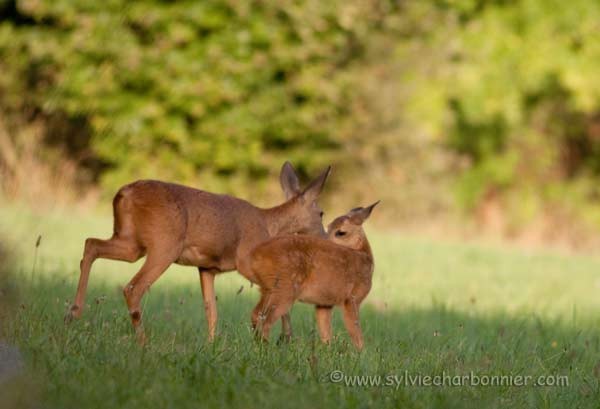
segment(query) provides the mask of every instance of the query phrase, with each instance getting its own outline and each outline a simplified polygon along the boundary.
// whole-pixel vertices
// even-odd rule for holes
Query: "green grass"
[[[98,260],[92,270],[87,308],[82,319],[65,328],[62,320],[65,308],[74,295],[83,240],[88,236],[107,237],[112,229],[110,217],[70,213],[39,214],[9,206],[0,207],[0,233],[9,238],[16,263],[14,270],[20,300],[13,319],[4,323],[5,339],[21,349],[28,367],[25,374],[0,388],[0,407],[11,405],[51,408],[141,408],[258,407],[262,408],[367,407],[532,407],[598,407],[600,360],[600,257],[531,252],[480,245],[438,242],[387,233],[369,232],[376,259],[374,286],[360,315],[367,347],[361,354],[354,351],[337,313],[334,319],[334,344],[326,348],[318,343],[311,306],[296,304],[291,315],[296,336],[290,345],[256,344],[249,329],[249,314],[259,295],[236,272],[218,276],[219,334],[216,343],[208,344],[198,276],[193,268],[171,267],[144,298],[144,321],[150,342],[143,350],[135,344],[121,290],[140,265]],[[556,387],[517,386],[375,387],[353,387],[330,382],[327,374],[338,369],[346,375],[464,375],[472,372],[478,375],[567,375],[570,386]],[[33,272],[35,239],[43,235]]]

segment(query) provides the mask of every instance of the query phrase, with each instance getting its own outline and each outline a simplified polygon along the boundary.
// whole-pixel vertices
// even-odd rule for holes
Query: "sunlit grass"
[[[295,305],[292,316],[296,337],[291,345],[255,344],[249,328],[249,313],[259,294],[236,273],[223,274],[217,278],[220,317],[218,342],[208,345],[197,271],[192,268],[172,266],[144,298],[144,322],[151,339],[146,350],[135,346],[121,290],[140,265],[98,260],[92,268],[87,310],[81,320],[65,328],[61,318],[75,291],[83,242],[86,237],[109,237],[112,230],[111,216],[73,213],[35,214],[31,210],[5,207],[0,210],[0,224],[18,256],[16,268],[22,307],[7,328],[7,339],[21,348],[27,361],[30,376],[44,407],[269,407],[366,407],[370,406],[437,407],[489,406],[504,407],[595,407],[600,391],[594,369],[600,360],[599,318],[600,258],[580,255],[560,255],[411,238],[396,234],[369,231],[376,259],[374,283],[362,316],[367,348],[361,355],[353,351],[338,314],[335,320],[335,344],[322,348],[315,335],[312,307]],[[434,375],[442,372],[462,374],[472,371],[482,374],[569,375],[569,387],[535,387],[353,388],[325,382],[328,372],[338,369],[349,375],[377,375],[407,372]],[[34,272],[33,267],[36,236],[43,235]]]

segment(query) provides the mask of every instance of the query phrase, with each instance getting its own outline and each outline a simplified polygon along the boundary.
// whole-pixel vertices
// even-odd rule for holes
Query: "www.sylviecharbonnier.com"
[[[452,387],[469,386],[473,387],[502,386],[521,387],[525,386],[544,387],[569,387],[569,379],[567,375],[541,375],[537,376],[529,375],[509,375],[477,374],[471,371],[467,374],[459,374],[455,375],[449,374],[444,371],[440,374],[434,375],[412,374],[407,371],[399,374],[377,375],[349,375],[339,370],[334,370],[321,379],[324,381],[349,387],[371,388],[376,387],[387,387],[399,389],[401,387]]]

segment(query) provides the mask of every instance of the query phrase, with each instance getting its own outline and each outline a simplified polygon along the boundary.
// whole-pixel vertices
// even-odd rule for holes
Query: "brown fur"
[[[125,186],[119,190],[113,201],[114,221],[114,234],[108,241],[92,238],[86,239],[79,283],[74,303],[65,318],[67,322],[81,316],[91,265],[95,259],[102,258],[134,262],[146,255],[146,259],[141,269],[124,288],[124,296],[140,343],[144,343],[144,334],[141,325],[140,299],[148,289],[172,263],[198,267],[209,330],[209,338],[214,339],[217,316],[214,288],[214,276],[218,273],[236,269],[256,245],[274,236],[282,234],[302,233],[323,235],[322,212],[316,201],[330,170],[326,170],[302,192],[299,187],[297,176],[292,166],[287,161],[282,168],[280,180],[288,201],[276,207],[265,209],[259,208],[242,199],[208,192],[176,184],[152,180],[141,180]],[[289,317],[283,317],[284,330],[290,334]],[[254,282],[256,277],[246,273],[246,278]]]
[[[362,225],[377,203],[366,208],[357,208],[334,220],[328,227],[328,238],[300,235],[275,237],[261,244],[254,249],[250,257],[249,267],[258,284],[261,288],[261,298],[252,315],[252,323],[254,328],[261,331],[263,339],[268,339],[270,328],[277,319],[287,313],[296,300],[316,305],[317,322],[322,341],[328,343],[331,339],[331,311],[333,306],[342,306],[345,325],[356,347],[360,350],[364,346],[358,315],[360,305],[370,291],[374,264],[372,253]]]

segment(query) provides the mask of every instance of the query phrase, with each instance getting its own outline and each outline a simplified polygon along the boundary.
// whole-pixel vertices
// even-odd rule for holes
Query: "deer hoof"
[[[75,319],[78,319],[81,315],[79,307],[75,305],[72,305],[66,313],[64,317],[64,323],[68,325],[69,324]]]
[[[288,344],[291,342],[292,338],[291,334],[287,334],[281,333],[276,343],[276,345],[280,346],[278,345]]]
[[[144,347],[146,344],[147,339],[146,338],[145,332],[142,330],[136,330],[136,339],[137,343],[140,347]]]
[[[73,320],[74,319],[71,313],[72,312],[67,312],[64,317],[64,324],[66,325],[70,324]]]

